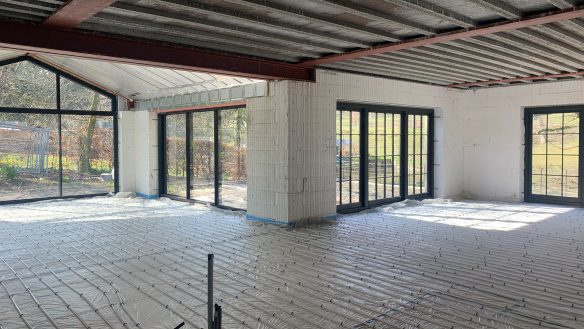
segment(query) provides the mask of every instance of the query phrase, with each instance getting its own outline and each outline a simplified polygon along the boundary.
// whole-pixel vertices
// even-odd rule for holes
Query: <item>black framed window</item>
[[[358,209],[402,200],[406,198],[428,198],[433,196],[433,169],[431,165],[433,154],[433,110],[347,103],[339,103],[336,115],[336,192],[337,208],[341,211],[351,209]]]
[[[408,130],[407,134],[408,138],[407,156],[408,166],[408,196],[428,194],[428,154],[429,116],[420,114],[409,114],[407,119],[408,125]]]
[[[360,140],[361,112],[348,110],[346,111],[337,111],[336,119],[337,121],[336,135],[337,155],[336,159],[337,187],[337,204],[343,205],[358,204],[360,199],[360,175],[361,147]]]
[[[187,148],[187,119],[184,114],[166,115],[164,128],[165,130],[165,153],[166,165],[164,170],[166,185],[166,193],[180,197],[187,198]]]
[[[117,163],[117,99],[114,95],[76,78],[35,59],[26,56],[0,62],[0,192],[0,203],[26,202],[65,197],[82,197],[102,195],[118,191]]]
[[[160,178],[161,194],[180,199],[213,204],[220,207],[235,209],[247,209],[247,173],[246,169],[247,139],[247,111],[245,107],[237,106],[206,110],[197,110],[159,115],[160,143],[160,167],[162,168]]]
[[[401,143],[401,114],[399,113],[368,111],[368,165],[368,202],[374,202],[398,198],[400,197],[400,167],[401,157],[400,153]]]
[[[543,202],[573,204],[582,204],[582,167],[583,127],[580,119],[584,111],[584,106],[570,106],[566,107],[542,108],[526,108],[525,113],[525,200],[532,202]]]

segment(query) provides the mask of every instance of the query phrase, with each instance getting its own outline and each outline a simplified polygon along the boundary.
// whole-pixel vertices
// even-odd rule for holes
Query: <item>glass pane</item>
[[[578,177],[566,177],[564,181],[564,196],[566,197],[577,198],[579,194],[578,187],[579,189]]]
[[[565,134],[563,140],[563,151],[564,155],[578,155],[579,153],[579,135],[577,134]]]
[[[563,118],[564,114],[562,113],[551,113],[547,115],[547,134],[561,134],[563,130]]]
[[[166,138],[165,142],[166,176],[166,190],[167,194],[183,197],[187,197],[186,188],[186,117],[183,113],[176,115],[170,115],[166,116],[166,123],[165,130]]]
[[[214,159],[215,155],[214,150],[214,112],[192,112],[192,139],[191,146],[192,150],[191,161],[191,187],[190,198],[197,200],[211,203],[215,203],[215,168]]]
[[[25,114],[18,114],[0,113],[0,191],[0,201],[53,197],[59,196],[58,182],[59,178],[59,154],[58,119],[57,115]]]
[[[395,176],[394,178],[393,189],[393,196],[395,197],[399,197],[400,195],[400,181],[399,176]]]
[[[374,200],[378,199],[378,192],[379,192],[376,188],[376,181],[373,177],[375,176],[369,176],[368,192],[368,196],[369,200]]]
[[[350,112],[351,116],[350,118],[351,120],[351,133],[354,134],[359,135],[360,133],[360,112],[356,111],[352,111]]]
[[[563,157],[563,170],[562,174],[565,176],[577,176],[579,175],[578,171],[579,167],[579,157],[577,156],[572,155],[568,155]]]
[[[562,176],[549,176],[548,174],[547,179],[547,185],[546,194],[548,195],[557,196],[561,196],[562,194]]]
[[[0,67],[0,80],[2,84],[2,88],[0,88],[0,107],[25,108],[48,109],[57,109],[56,90],[56,75],[53,73],[31,62],[26,61],[22,61],[17,63],[7,65]]]
[[[100,111],[112,111],[112,103],[110,98],[100,94],[93,90],[64,77],[60,77],[61,109],[66,110]]]
[[[563,166],[562,160],[562,156],[560,155],[548,155],[547,158],[547,174],[550,175],[561,175],[563,174],[562,169],[562,164]]]
[[[247,111],[244,107],[239,109],[225,110],[219,111],[220,120],[219,129],[220,167],[220,177],[219,204],[236,208],[245,209],[247,206],[247,187],[246,164],[247,130]]]
[[[579,113],[573,112],[553,113],[533,116],[532,126],[534,134],[532,136],[532,189],[531,193],[534,194],[574,198],[578,197],[579,155]]]
[[[564,116],[564,122],[563,133],[566,134],[578,134],[579,132],[579,124],[580,122],[579,117],[579,113],[565,113]]]
[[[533,143],[532,148],[532,154],[546,154],[547,140],[547,135],[545,134],[541,134],[537,135],[533,135],[532,138]]]
[[[393,185],[395,181],[396,176],[399,177],[399,168],[394,168],[393,158],[395,154],[399,155],[399,146],[401,136],[394,131],[395,123],[400,121],[400,114],[369,112],[369,160],[368,164],[369,184],[369,201],[381,200],[386,198],[399,197],[399,193],[395,194]]]
[[[547,134],[547,114],[534,114],[533,117],[533,134],[536,135],[543,135]]]
[[[359,117],[361,113],[354,111],[337,111],[337,124],[341,125],[336,127],[336,150],[337,192],[337,204],[347,204],[360,202],[359,197],[360,143],[359,127],[360,123]]]
[[[533,194],[544,195],[546,194],[546,186],[545,175],[532,175],[532,192]]]
[[[105,193],[114,191],[114,173],[113,169],[114,157],[113,117],[62,115],[62,134],[63,196]]]
[[[427,193],[429,192],[427,183],[428,179],[428,145],[427,147],[428,140],[427,136],[428,132],[429,123],[427,115],[408,115],[408,180],[408,195],[413,195]]]

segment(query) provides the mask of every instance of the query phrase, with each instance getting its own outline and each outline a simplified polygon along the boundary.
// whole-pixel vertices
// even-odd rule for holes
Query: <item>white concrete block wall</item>
[[[420,84],[321,70],[317,70],[317,83],[290,81],[270,82],[270,97],[248,99],[247,106],[250,112],[248,156],[248,211],[248,216],[285,222],[334,216],[336,212],[335,195],[335,115],[338,101],[344,101],[430,108],[435,108],[437,118],[436,151],[443,156],[436,156],[436,183],[435,196],[440,197],[458,196],[462,190],[463,183],[462,170],[462,114],[457,107],[465,92]],[[264,182],[273,178],[273,185]]]
[[[572,80],[570,81],[511,86],[497,88],[481,89],[466,92],[462,102],[459,106],[464,114],[463,156],[464,160],[464,196],[474,199],[485,200],[497,200],[517,202],[523,200],[524,138],[524,128],[523,115],[525,107],[554,106],[584,104],[584,80]]]
[[[464,91],[394,80],[377,78],[323,70],[317,70],[317,83],[290,81],[269,82],[269,96],[248,99],[249,120],[248,133],[248,216],[290,223],[300,219],[329,217],[335,215],[335,110],[338,101],[431,108],[435,108],[435,196],[444,198],[461,196],[482,200],[523,201],[523,109],[527,107],[584,104],[584,80],[514,86]],[[132,183],[140,195],[154,197],[158,195],[158,159],[157,118],[155,113],[144,111],[122,113],[120,120],[121,176],[134,169],[134,182],[129,178],[122,178],[123,190],[131,190]],[[132,146],[125,144],[133,139]],[[132,148],[135,156],[131,160]]]
[[[436,117],[435,133],[435,186],[434,195],[441,198],[458,196],[461,192],[463,184],[462,170],[461,133],[462,113],[459,105],[464,95],[463,91],[396,80],[369,77],[361,75],[318,70],[317,83],[313,86],[321,95],[326,95],[334,100],[326,110],[334,115],[337,101],[344,101],[362,103],[372,103],[412,107],[434,108]],[[331,132],[329,136],[334,143],[334,134],[335,124],[334,119],[329,122]]]
[[[134,164],[136,192],[139,196],[150,198],[155,198],[159,196],[158,181],[158,125],[157,114],[153,112],[143,111],[134,111],[135,133],[134,139],[135,149],[135,164]]]
[[[118,97],[118,159],[119,163],[118,167],[119,173],[117,173],[121,192],[132,192],[136,191],[136,181],[135,162],[136,156],[135,139],[136,135],[135,130],[135,112],[128,110],[126,101],[123,97]]]
[[[288,83],[278,83],[272,91],[269,96],[249,99],[247,105],[249,118],[248,127],[247,169],[248,185],[248,202],[247,207],[248,213],[260,219],[277,219],[284,222],[289,219],[288,208],[288,109],[287,105]]]

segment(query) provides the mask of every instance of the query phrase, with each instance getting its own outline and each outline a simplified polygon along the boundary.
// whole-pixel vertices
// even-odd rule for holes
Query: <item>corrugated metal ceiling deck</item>
[[[224,51],[297,63],[326,56],[425,36],[430,37],[442,33],[483,26],[487,24],[520,19],[527,16],[576,7],[583,2],[572,0],[292,0],[119,0],[79,26],[80,29]],[[577,18],[569,20],[419,47],[321,65],[323,67],[443,85],[462,84],[471,82],[490,81],[581,72],[584,68],[584,19]],[[63,1],[39,1],[28,0],[20,2],[18,14],[40,17]],[[0,16],[7,16],[5,6],[16,6],[16,1],[0,0]],[[30,8],[28,13],[20,7]]]
[[[192,93],[218,89],[253,83],[261,80],[252,79],[197,72],[184,71],[108,62],[57,56],[35,55],[38,60],[59,68],[82,79],[127,98],[137,100]],[[25,55],[22,53],[0,50],[0,61]]]

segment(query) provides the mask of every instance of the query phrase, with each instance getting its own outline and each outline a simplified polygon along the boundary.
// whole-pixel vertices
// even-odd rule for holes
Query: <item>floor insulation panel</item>
[[[409,205],[402,204],[340,217],[336,223],[294,229],[245,221],[242,214],[174,201],[117,198],[113,197],[0,206],[0,328],[173,328],[184,320],[186,328],[206,328],[206,253],[215,253],[215,298],[223,308],[223,328],[584,328],[584,230],[584,209],[555,206],[472,202],[432,202]]]

